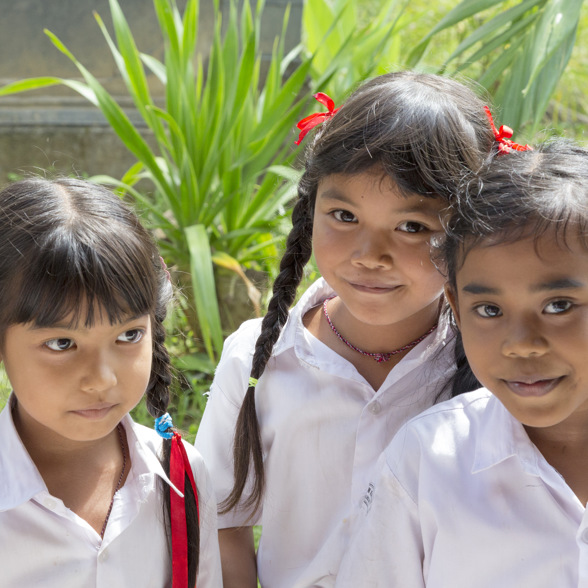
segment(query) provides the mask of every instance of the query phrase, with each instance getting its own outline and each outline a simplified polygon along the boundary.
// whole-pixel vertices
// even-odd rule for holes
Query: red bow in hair
[[[334,107],[334,101],[327,95],[321,92],[319,92],[313,96],[315,99],[328,108],[328,112],[322,113],[315,113],[308,116],[298,122],[297,126],[301,131],[298,139],[294,144],[299,145],[309,131],[316,126],[334,115],[339,109]]]
[[[513,134],[513,130],[509,127],[503,124],[498,131],[496,128],[490,110],[488,106],[483,106],[496,140],[499,144],[498,149],[499,153],[504,154],[513,151],[524,151],[533,150],[530,145],[520,145],[510,140]]]

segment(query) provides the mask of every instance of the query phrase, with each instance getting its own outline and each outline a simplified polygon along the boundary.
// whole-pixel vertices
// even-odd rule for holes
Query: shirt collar
[[[180,497],[184,496],[170,480],[161,463],[158,456],[162,449],[162,440],[156,432],[149,429],[134,422],[128,413],[122,420],[127,436],[127,442],[131,451],[132,467],[136,470],[138,474],[154,474],[158,476],[176,492]]]
[[[529,474],[539,476],[538,453],[528,436],[522,424],[514,418],[499,400],[495,396],[491,395],[479,423],[479,434],[477,435],[472,473],[477,473],[495,466],[509,458],[517,456],[524,468]]]
[[[303,318],[307,311],[320,304],[327,298],[335,295],[334,291],[321,276],[308,288],[298,302],[291,310],[287,321],[273,349],[272,355],[276,356],[289,349],[294,348],[298,358],[308,365],[329,372],[333,371],[338,375],[363,382],[362,378],[351,364],[343,363],[333,364],[332,352],[320,353],[324,344],[315,339],[304,327]],[[398,380],[418,366],[434,358],[436,366],[440,373],[448,373],[455,368],[452,353],[440,353],[440,348],[454,344],[454,334],[451,326],[449,312],[443,312],[439,319],[438,328],[417,345],[397,364],[389,375],[386,381],[390,383]]]
[[[316,306],[329,297],[335,294],[325,280],[321,277],[310,286],[304,293],[297,304],[292,308],[280,336],[273,349],[273,356],[278,354],[295,346],[298,333],[305,328],[303,324],[302,320],[307,311]]]
[[[36,466],[27,451],[16,430],[12,416],[12,410],[13,396],[11,396],[0,414],[0,512],[9,510],[27,502],[41,492],[48,492],[47,488]],[[157,475],[180,496],[184,496],[171,482],[164,470],[157,456],[162,446],[161,439],[155,432],[134,423],[131,417],[127,414],[122,420],[127,437],[127,443],[130,451],[134,471],[140,475]]]
[[[16,430],[12,416],[12,409],[13,397],[11,396],[0,414],[0,511],[8,510],[28,501],[40,492],[47,491],[47,487],[22,442]]]

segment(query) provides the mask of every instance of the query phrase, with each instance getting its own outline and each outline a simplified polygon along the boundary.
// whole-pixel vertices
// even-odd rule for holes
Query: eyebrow
[[[535,285],[530,288],[530,292],[537,293],[547,291],[551,291],[577,289],[585,287],[585,283],[569,278],[563,278],[540,283]],[[462,288],[462,292],[477,295],[483,294],[488,295],[500,295],[500,289],[487,286],[474,282],[473,282],[466,285]]]
[[[92,328],[83,326],[82,327],[74,326],[67,322],[59,322],[49,325],[42,325],[34,324],[29,327],[29,331],[44,330],[55,329],[59,329],[69,331],[88,331]],[[149,313],[146,313],[130,317],[116,324],[123,327],[132,322],[149,315]]]
[[[426,199],[417,204],[407,203],[407,206],[398,210],[398,214],[421,214],[436,218],[439,216],[439,211],[432,208]],[[357,203],[340,191],[335,188],[331,188],[320,193],[319,198],[323,200],[334,200],[351,205],[356,205]]]
[[[532,293],[533,292],[556,290],[577,289],[586,286],[583,282],[569,278],[563,278],[537,284],[531,288]]]
[[[346,203],[351,205],[355,204],[352,199],[348,197],[336,189],[332,188],[326,190],[318,195],[319,198],[325,200],[335,200]]]

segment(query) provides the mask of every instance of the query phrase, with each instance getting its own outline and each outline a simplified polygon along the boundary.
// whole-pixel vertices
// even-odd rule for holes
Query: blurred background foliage
[[[19,81],[0,88],[2,96],[54,85],[67,86],[97,106],[136,161],[123,177],[98,176],[90,179],[110,185],[135,204],[155,236],[179,289],[177,306],[168,321],[168,343],[179,378],[173,407],[178,425],[194,436],[224,338],[246,318],[262,314],[266,295],[277,270],[289,219],[302,148],[294,147],[296,121],[319,107],[311,97],[317,90],[329,93],[338,105],[363,79],[390,71],[409,68],[455,76],[478,89],[494,104],[498,122],[515,128],[515,140],[522,143],[562,133],[583,140],[588,119],[587,101],[586,36],[588,17],[581,0],[436,0],[305,0],[300,45],[286,53],[283,42],[290,12],[286,9],[282,31],[278,31],[270,60],[263,62],[259,44],[263,0],[253,4],[228,0],[228,17],[222,22],[218,0],[200,0],[214,3],[217,16],[212,43],[206,53],[197,53],[199,0],[189,0],[182,14],[172,0],[153,0],[165,47],[164,60],[140,52],[135,43],[132,22],[128,22],[117,0],[110,0],[110,15],[94,15],[129,95],[154,141],[146,141],[143,130],[135,126],[115,99],[53,33],[45,31],[53,45],[78,67],[79,78],[66,79],[49,76]],[[165,89],[165,102],[153,100],[145,74],[150,71]],[[146,411],[139,406],[134,417],[149,422]],[[112,19],[113,37],[103,22]],[[307,283],[317,276],[309,266]]]

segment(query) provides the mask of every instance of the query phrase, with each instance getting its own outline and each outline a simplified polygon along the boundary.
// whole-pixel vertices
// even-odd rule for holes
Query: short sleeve
[[[184,443],[192,468],[198,490],[200,527],[200,548],[199,565],[197,577],[197,588],[222,588],[222,572],[218,539],[217,520],[217,506],[212,481],[202,458],[194,448]]]
[[[195,446],[203,457],[211,476],[216,496],[219,503],[226,499],[233,486],[233,443],[237,419],[247,388],[254,345],[259,333],[260,320],[245,322],[239,330],[227,339],[209,394],[203,417],[196,437]],[[237,508],[230,512],[219,516],[218,524],[220,528],[236,527],[245,524],[254,524],[248,520],[248,513]]]

